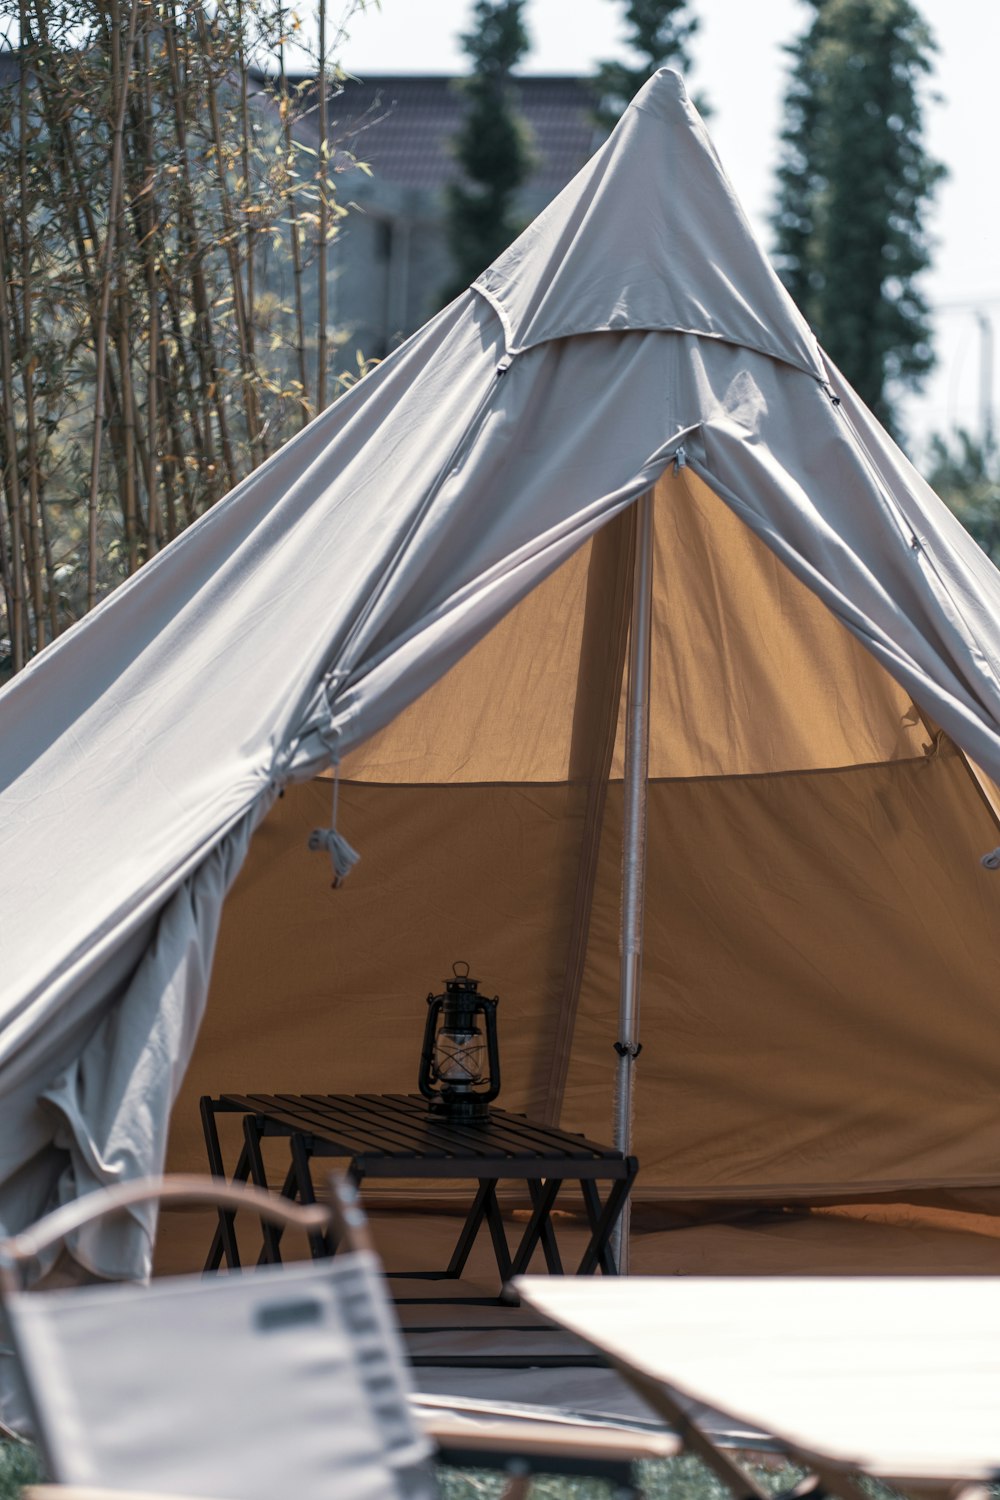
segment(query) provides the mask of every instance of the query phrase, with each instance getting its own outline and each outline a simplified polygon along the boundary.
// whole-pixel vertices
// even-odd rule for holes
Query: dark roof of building
[[[456,78],[447,76],[388,75],[348,81],[328,103],[328,128],[331,139],[371,166],[380,179],[399,186],[435,191],[457,176],[452,143],[466,106]],[[594,97],[587,79],[565,76],[530,76],[512,80],[517,105],[528,126],[536,160],[530,186],[552,197],[580,169],[604,136],[593,120]],[[315,110],[307,117],[315,130]]]

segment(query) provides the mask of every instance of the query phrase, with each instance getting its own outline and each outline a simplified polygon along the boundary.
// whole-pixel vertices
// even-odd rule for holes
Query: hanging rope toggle
[[[361,856],[337,830],[339,790],[339,761],[335,761],[331,822],[330,828],[315,828],[308,838],[308,846],[311,851],[328,850],[333,874],[332,888],[336,890],[341,886]]]

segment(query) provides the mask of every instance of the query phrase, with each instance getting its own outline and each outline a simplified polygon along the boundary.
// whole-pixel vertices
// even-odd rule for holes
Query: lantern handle
[[[501,1078],[500,1063],[496,1027],[496,1010],[500,999],[495,996],[491,999],[482,996],[483,1014],[490,1013],[492,1017],[487,1025],[487,1064],[491,1082],[484,1096],[485,1102],[490,1102],[497,1097],[500,1091]]]
[[[454,961],[452,966],[454,977],[461,979],[468,978],[470,973],[470,964],[462,960]],[[464,968],[464,973],[459,973],[460,967]]]

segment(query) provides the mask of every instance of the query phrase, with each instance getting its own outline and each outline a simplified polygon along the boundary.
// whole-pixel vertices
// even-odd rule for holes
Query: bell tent
[[[1000,1179],[1000,882],[980,861],[998,841],[991,778],[1000,779],[1000,576],[831,367],[756,244],[679,79],[659,73],[588,166],[479,281],[35,661],[0,695],[0,1092],[0,1221],[14,1231],[60,1200],[164,1165],[205,1168],[196,1096],[224,1091],[407,1092],[415,1084],[424,997],[461,958],[499,999],[504,1106],[608,1140],[616,1072],[634,1077],[639,1202],[705,1205],[937,1198],[987,1205]],[[97,1274],[132,1277],[150,1268],[153,1226],[138,1218],[73,1250]],[[338,833],[360,849],[361,861],[338,891],[308,835],[327,823],[336,786]]]

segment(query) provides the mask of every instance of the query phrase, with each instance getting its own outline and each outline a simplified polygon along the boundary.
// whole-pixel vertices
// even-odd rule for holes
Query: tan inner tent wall
[[[648,876],[635,1138],[639,1200],[829,1200],[961,1188],[987,1189],[1000,1181],[1000,877],[983,871],[979,856],[999,842],[994,816],[961,755],[829,612],[689,470],[663,477],[656,489]],[[291,787],[261,828],[226,906],[205,1022],[173,1120],[169,1168],[205,1169],[197,1096],[225,1092],[391,1092],[415,1090],[426,996],[464,958],[499,1005],[504,1105],[609,1140],[618,995],[623,678],[634,523],[630,512],[604,529],[519,606],[433,689],[341,766],[339,827],[363,855],[344,887],[333,892],[326,857],[306,850],[310,829],[330,823],[331,782]]]

